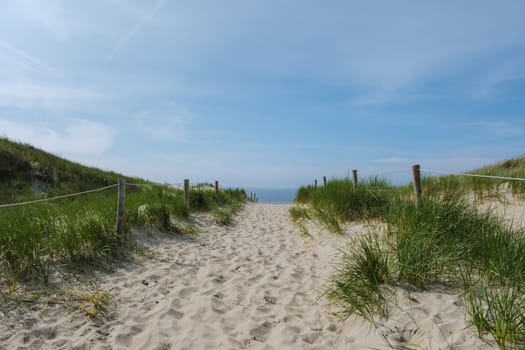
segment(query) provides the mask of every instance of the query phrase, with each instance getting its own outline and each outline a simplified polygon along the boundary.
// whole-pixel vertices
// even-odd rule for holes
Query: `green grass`
[[[110,185],[117,183],[120,174],[91,167],[87,167],[64,159],[26,144],[19,143],[0,137],[0,204],[33,199],[51,197],[59,194],[74,193]],[[145,183],[148,181],[138,178],[133,178],[129,180],[135,183]]]
[[[74,267],[107,266],[114,260],[127,255],[136,246],[130,234],[132,226],[146,227],[152,233],[153,229],[172,233],[193,234],[195,230],[191,223],[191,213],[206,211],[215,213],[220,224],[232,224],[234,213],[241,209],[246,199],[245,191],[240,189],[224,189],[216,193],[206,183],[191,189],[189,206],[184,205],[183,191],[164,185],[159,185],[135,178],[129,178],[128,183],[140,184],[126,186],[124,233],[120,236],[116,234],[117,187],[102,191],[58,200],[13,207],[0,208],[0,282],[5,281],[14,286],[21,280],[36,279],[47,283],[54,269],[58,266]],[[82,166],[27,145],[0,138],[0,203],[13,203],[56,196],[116,184],[120,174]]]
[[[383,316],[386,314],[387,302],[387,289],[383,287],[390,279],[389,256],[383,252],[379,238],[374,235],[365,235],[353,241],[351,251],[344,254],[343,261],[337,273],[332,276],[329,289],[325,293],[334,306],[338,307],[340,315],[345,318],[353,314],[356,314],[371,322],[377,314]]]
[[[0,271],[14,283],[19,280],[37,278],[47,282],[54,265],[65,264],[82,266],[91,265],[104,265],[114,259],[127,254],[134,244],[129,232],[132,226],[143,226],[150,230],[157,229],[164,232],[193,234],[189,215],[195,211],[213,210],[221,224],[232,224],[233,214],[241,208],[245,199],[243,190],[225,190],[217,193],[209,191],[197,201],[190,202],[190,207],[185,207],[182,191],[165,186],[146,185],[145,187],[128,186],[125,204],[125,232],[121,238],[115,232],[117,201],[117,189],[113,188],[102,192],[88,194],[66,199],[15,207],[0,208]]]
[[[301,204],[308,204],[310,208],[308,215],[327,227],[331,231],[337,233],[342,233],[342,225],[346,222],[358,220],[368,220],[380,217],[390,201],[394,191],[390,185],[385,181],[378,178],[372,178],[364,181],[356,187],[353,186],[353,180],[348,178],[343,179],[333,179],[327,182],[326,188],[322,187],[316,188],[312,186],[304,187],[300,188],[294,202]]]
[[[463,290],[470,319],[481,334],[490,333],[502,348],[516,344],[525,344],[523,320],[525,293],[525,232],[505,225],[501,220],[490,213],[479,212],[466,202],[460,199],[425,198],[420,208],[407,199],[394,201],[382,217],[390,231],[383,237],[368,236],[359,240],[343,263],[343,274],[337,274],[333,279],[329,296],[345,302],[345,309],[349,314],[355,313],[371,321],[371,312],[380,313],[389,286],[408,285],[419,290],[438,285],[453,290]]]
[[[421,206],[417,206],[412,199],[411,186],[392,187],[383,181],[371,179],[354,188],[350,179],[330,180],[325,188],[302,187],[294,200],[301,206],[290,209],[290,214],[295,221],[302,224],[309,219],[320,221],[333,232],[341,232],[345,223],[352,221],[375,220],[387,228],[383,235],[372,232],[352,241],[336,273],[332,276],[326,294],[343,318],[355,314],[372,322],[377,315],[387,315],[389,299],[394,286],[422,291],[437,287],[463,295],[469,320],[482,337],[491,336],[501,349],[525,348],[525,230],[507,225],[502,219],[489,212],[477,210],[474,205],[488,198],[503,200],[502,190],[504,183],[514,196],[523,196],[522,182],[511,182],[473,177],[446,176],[423,179],[423,200]],[[525,177],[525,158],[505,161],[472,173],[514,177]]]
[[[116,190],[111,197],[108,193],[97,194],[49,203],[41,203],[20,207],[4,208],[0,209],[0,266],[14,279],[23,279],[34,276],[38,276],[47,281],[51,266],[55,263],[66,262],[77,264],[90,264],[102,261],[116,255],[126,238],[122,239],[115,234],[116,203]]]
[[[500,179],[483,178],[477,177],[453,176],[443,176],[426,178],[422,180],[422,187],[427,194],[438,196],[452,196],[460,194],[464,195],[471,193],[475,194],[477,199],[481,200],[485,198],[494,196],[499,197],[501,188],[504,184],[508,186],[510,192],[515,196],[523,198],[525,195],[525,181],[511,181]],[[525,157],[509,159],[474,170],[469,174],[509,177],[512,178],[525,178]]]

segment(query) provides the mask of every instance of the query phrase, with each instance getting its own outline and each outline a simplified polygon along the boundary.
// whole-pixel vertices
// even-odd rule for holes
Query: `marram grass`
[[[423,186],[425,195],[421,207],[417,206],[411,198],[409,187],[394,188],[381,181],[369,181],[355,189],[348,179],[329,181],[326,188],[303,187],[298,193],[296,202],[301,204],[301,209],[291,209],[291,215],[297,220],[310,217],[321,221],[333,231],[339,232],[344,222],[374,218],[385,224],[387,232],[382,235],[372,232],[352,241],[337,272],[333,275],[326,293],[330,301],[338,307],[343,318],[355,314],[373,322],[375,317],[387,315],[389,298],[394,286],[408,286],[412,289],[425,290],[437,285],[463,295],[469,320],[483,338],[489,334],[501,349],[520,349],[525,347],[525,234],[524,230],[506,224],[492,213],[477,211],[466,198],[466,194],[476,192],[479,198],[496,195],[499,187],[477,178],[461,179],[453,176],[440,179],[425,180]],[[511,187],[512,192],[519,187]]]
[[[355,188],[352,179],[346,178],[344,179],[333,179],[327,182],[326,187],[321,187],[315,188],[311,186],[300,188],[296,197],[295,202],[299,204],[308,204],[311,209],[311,216],[334,232],[341,233],[343,224],[350,221],[375,219],[380,217],[387,206],[394,192],[393,188],[385,181],[378,178],[373,178],[363,181]]]
[[[129,231],[135,225],[146,227],[150,232],[154,228],[165,232],[186,233],[194,233],[194,229],[182,223],[189,221],[190,212],[208,210],[215,212],[221,224],[232,224],[232,214],[241,208],[245,199],[244,190],[224,190],[217,193],[209,191],[205,195],[194,194],[189,208],[184,205],[182,191],[163,186],[148,186],[136,189],[129,185],[125,203],[125,233],[121,236],[117,235],[115,230],[117,202],[117,192],[116,188],[101,192],[60,200],[16,207],[0,208],[0,277],[9,280],[12,285],[16,285],[16,281],[33,278],[48,282],[53,269],[57,264],[82,266],[91,265],[106,265],[116,258],[124,256],[135,245]]]

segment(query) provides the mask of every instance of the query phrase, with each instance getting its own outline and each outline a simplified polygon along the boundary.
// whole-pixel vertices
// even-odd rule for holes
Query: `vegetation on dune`
[[[504,179],[485,178],[481,177],[461,176],[452,175],[450,176],[430,177],[422,180],[422,185],[428,195],[451,196],[473,194],[480,200],[487,197],[501,197],[503,187],[513,195],[522,198],[525,194],[525,181],[511,181]],[[484,175],[513,178],[525,179],[525,157],[508,159],[489,166],[480,168],[469,173],[473,175]]]
[[[50,197],[61,194],[74,193],[115,184],[118,180],[119,174],[81,165],[64,159],[26,144],[14,142],[4,138],[0,138],[0,204],[32,199]],[[130,178],[129,180],[135,183],[145,183],[148,181],[138,178]]]
[[[365,181],[355,188],[348,179],[330,181],[325,188],[304,187],[299,191],[295,202],[301,205],[290,210],[293,219],[303,222],[309,218],[320,221],[334,232],[340,233],[345,221],[377,219],[387,229],[380,234],[373,231],[353,239],[337,272],[333,275],[326,294],[344,317],[354,314],[372,322],[376,316],[386,315],[395,286],[412,290],[426,290],[434,285],[460,293],[464,299],[467,315],[481,337],[490,334],[501,349],[525,347],[525,230],[510,226],[492,213],[478,210],[472,203],[470,194],[476,193],[478,199],[493,195],[501,189],[502,182],[498,180],[470,177],[449,176],[427,179],[423,182],[424,196],[420,207],[413,202],[409,186],[393,187],[376,179]],[[523,178],[525,159],[515,159],[480,169],[476,173]],[[521,186],[508,185],[513,194],[521,194]]]
[[[310,216],[314,218],[319,222],[325,225],[331,230],[338,233],[342,233],[341,223],[357,220],[365,220],[378,218],[388,203],[392,192],[390,187],[386,181],[376,178],[369,179],[355,188],[351,179],[346,178],[344,179],[334,179],[328,182],[325,188],[314,188],[313,186],[301,187],[298,192],[295,202],[301,204],[309,204],[311,209]]]
[[[79,196],[19,206],[0,208],[0,284],[7,284],[10,290],[16,290],[18,281],[30,279],[48,282],[57,266],[105,266],[116,258],[126,256],[135,245],[130,228],[137,226],[146,227],[151,234],[154,229],[170,233],[192,234],[196,231],[191,219],[191,213],[206,211],[215,213],[219,224],[232,224],[234,212],[241,208],[246,198],[244,190],[236,189],[225,189],[218,192],[200,186],[191,190],[189,207],[184,204],[183,191],[166,185],[159,185],[133,178],[126,188],[124,233],[120,236],[116,234],[117,187]],[[44,198],[116,184],[119,174],[81,166],[26,145],[18,144],[5,139],[0,139],[0,200],[12,202]],[[38,192],[33,188],[38,182]]]

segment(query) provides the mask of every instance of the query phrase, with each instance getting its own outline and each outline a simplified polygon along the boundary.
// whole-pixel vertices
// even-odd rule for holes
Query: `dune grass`
[[[372,235],[366,235],[352,241],[350,252],[344,252],[343,260],[338,270],[331,278],[330,286],[326,292],[328,299],[339,309],[339,313],[344,319],[355,313],[371,323],[376,315],[386,316],[388,305],[387,298],[388,291],[387,282],[391,281],[389,255],[385,254],[380,244],[378,236]]]
[[[129,232],[132,226],[144,226],[152,233],[154,228],[164,232],[185,233],[193,233],[195,230],[188,221],[192,212],[207,210],[220,213],[219,221],[224,224],[231,224],[233,213],[241,208],[245,199],[243,190],[224,190],[216,194],[210,191],[204,195],[199,192],[192,192],[190,199],[197,196],[198,200],[190,201],[189,208],[184,205],[182,191],[165,186],[148,185],[139,188],[128,185],[125,210],[125,232],[123,236],[118,236],[115,231],[117,200],[117,189],[113,188],[99,193],[93,193],[66,199],[15,207],[0,208],[0,274],[7,278],[11,285],[16,285],[17,281],[36,278],[47,283],[54,267],[58,265],[93,266],[105,266],[115,259],[127,255],[135,244]]]
[[[74,193],[115,184],[121,175],[115,172],[107,171],[92,167],[88,167],[59,157],[29,145],[12,141],[6,138],[0,137],[0,204],[49,197],[67,193]],[[133,183],[149,183],[139,178],[129,178]]]
[[[308,204],[310,208],[309,215],[325,226],[334,233],[342,233],[342,224],[346,222],[358,220],[368,220],[380,217],[382,212],[386,207],[392,195],[392,189],[386,181],[378,178],[372,178],[364,181],[356,187],[353,186],[353,180],[348,178],[342,179],[333,179],[327,182],[326,188],[315,188],[311,186],[300,188],[296,197],[295,202],[299,204]]]
[[[501,348],[522,348],[525,344],[525,282],[525,232],[505,225],[500,219],[489,213],[479,212],[461,199],[443,199],[427,198],[420,209],[410,201],[394,201],[381,219],[389,226],[389,232],[381,237],[373,233],[362,237],[352,244],[350,253],[346,254],[339,272],[333,276],[327,295],[342,311],[344,315],[356,314],[371,321],[375,315],[384,315],[391,287],[408,285],[421,291],[437,285],[463,294],[469,318],[481,336],[491,334]]]
[[[453,175],[451,176],[437,176],[422,178],[422,186],[428,195],[447,197],[460,195],[474,194],[478,200],[482,200],[488,197],[493,197],[500,198],[502,194],[502,187],[504,187],[513,195],[521,198],[525,198],[525,181],[510,181],[503,179],[498,179],[477,177],[457,176]],[[500,162],[477,169],[468,174],[480,175],[499,176],[504,177],[525,179],[525,157],[508,159]]]
[[[32,304],[60,304],[67,308],[74,308],[93,318],[105,317],[109,315],[107,308],[112,302],[111,291],[99,289],[91,283],[86,290],[83,280],[88,276],[84,273],[94,269],[107,269],[117,262],[125,262],[132,252],[141,250],[134,240],[132,228],[144,228],[152,234],[157,231],[194,236],[198,232],[192,215],[199,212],[209,212],[214,214],[218,223],[226,225],[233,224],[233,214],[241,209],[247,198],[243,189],[222,189],[218,194],[210,184],[200,184],[191,189],[189,207],[184,204],[182,190],[165,185],[158,185],[139,178],[127,178],[124,234],[116,234],[117,188],[113,187],[102,191],[73,197],[21,206],[0,208],[0,291],[2,302],[17,306]],[[28,145],[11,141],[0,137],[0,204],[16,203],[80,192],[114,185],[122,175],[74,163]],[[75,280],[74,287],[69,286],[71,279]]]
[[[290,211],[294,220],[306,220],[310,217],[324,221],[325,226],[337,233],[348,221],[376,219],[387,230],[380,235],[373,231],[352,240],[340,266],[332,277],[326,292],[327,297],[340,311],[341,316],[346,317],[355,314],[373,322],[375,317],[388,315],[388,301],[395,286],[412,290],[427,290],[436,286],[461,294],[464,299],[469,320],[483,338],[489,333],[501,349],[523,348],[525,344],[525,256],[525,230],[510,226],[491,212],[477,210],[468,196],[475,192],[477,198],[496,197],[503,183],[494,184],[478,178],[460,178],[456,176],[428,179],[423,182],[424,194],[422,205],[418,207],[412,199],[409,186],[391,187],[385,182],[372,179],[354,188],[349,179],[330,181],[325,188],[304,187],[299,191],[296,200],[301,206]],[[514,195],[517,187],[506,185]],[[522,176],[515,171],[513,176]],[[510,175],[502,171],[501,176]]]

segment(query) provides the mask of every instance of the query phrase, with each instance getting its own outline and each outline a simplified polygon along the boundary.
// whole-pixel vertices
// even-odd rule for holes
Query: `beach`
[[[145,256],[112,272],[97,272],[95,280],[98,288],[110,291],[114,301],[105,317],[91,319],[80,312],[63,308],[59,305],[35,305],[3,313],[0,328],[0,349],[389,349],[391,344],[433,349],[453,347],[457,349],[490,348],[488,344],[479,339],[474,328],[469,326],[461,297],[444,291],[411,292],[397,287],[387,318],[377,318],[373,325],[353,316],[346,319],[337,316],[338,310],[329,305],[323,294],[330,276],[336,270],[349,238],[368,232],[372,228],[362,223],[348,225],[343,235],[332,234],[313,224],[308,227],[311,237],[303,235],[291,220],[288,212],[290,205],[250,204],[236,216],[233,226],[218,226],[203,216],[199,218],[201,231],[195,240],[159,233],[135,232],[140,244],[147,247]]]

